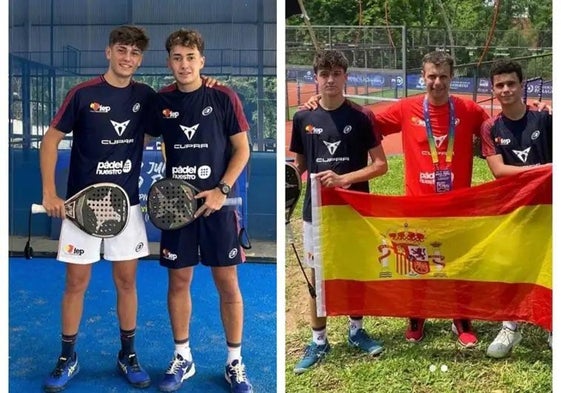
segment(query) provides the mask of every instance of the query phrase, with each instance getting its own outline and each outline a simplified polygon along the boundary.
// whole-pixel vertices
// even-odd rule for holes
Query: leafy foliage
[[[417,68],[422,54],[437,48],[446,48],[452,50],[458,64],[468,63],[478,61],[484,53],[484,49],[492,24],[495,9],[493,0],[389,0],[385,1],[373,0],[305,0],[304,4],[312,25],[317,26],[405,26],[407,30],[408,61],[407,68]],[[490,46],[496,48],[507,48],[502,52],[489,50],[483,60],[492,60],[495,56],[507,54],[511,57],[516,57],[532,55],[541,48],[552,49],[552,1],[524,0],[501,0],[493,37],[490,42]],[[293,16],[287,20],[287,25],[304,25],[303,19],[298,16]],[[326,42],[330,37],[321,31],[317,34],[319,41]],[[291,58],[287,56],[290,64],[309,64],[309,61],[301,63],[290,62]],[[451,32],[447,31],[446,20],[449,21]]]

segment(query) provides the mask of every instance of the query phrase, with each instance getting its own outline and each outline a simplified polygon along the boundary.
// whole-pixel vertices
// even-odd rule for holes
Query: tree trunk
[[[437,4],[441,9],[442,11],[442,15],[445,23],[450,44],[450,51],[451,56],[455,59],[455,44],[453,35],[452,30],[448,16],[443,4],[442,0],[435,0]]]

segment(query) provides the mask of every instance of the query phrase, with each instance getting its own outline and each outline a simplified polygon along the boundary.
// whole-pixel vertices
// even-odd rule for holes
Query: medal
[[[436,193],[448,192],[452,190],[452,174],[450,169],[446,169],[442,170],[436,169],[434,173],[435,189]]]
[[[439,162],[438,151],[435,142],[432,130],[432,126],[430,120],[428,99],[425,97],[423,104],[423,110],[429,148],[431,154],[431,158],[435,168],[434,175],[434,181],[436,193],[448,192],[452,190],[452,173],[450,167],[452,161],[455,132],[455,115],[454,106],[451,98],[448,99],[450,120],[449,120],[448,143],[445,161],[447,165],[447,169],[439,169]]]

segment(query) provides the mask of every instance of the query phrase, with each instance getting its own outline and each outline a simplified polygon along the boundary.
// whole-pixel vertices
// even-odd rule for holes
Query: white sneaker
[[[549,348],[552,349],[552,333],[550,332],[548,336],[548,340],[547,340]]]
[[[488,357],[497,358],[503,358],[508,355],[515,345],[516,345],[521,341],[522,337],[521,333],[517,330],[512,330],[506,327],[502,327],[498,334],[494,340],[489,346],[486,353]]]

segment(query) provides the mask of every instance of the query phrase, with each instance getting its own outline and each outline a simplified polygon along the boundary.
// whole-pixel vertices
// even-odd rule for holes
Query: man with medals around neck
[[[423,58],[420,83],[426,87],[426,94],[401,99],[375,118],[377,127],[384,136],[402,131],[402,142],[405,165],[405,194],[412,196],[440,193],[470,187],[473,167],[473,144],[474,136],[479,136],[480,125],[489,117],[483,109],[473,101],[449,95],[450,86],[453,75],[454,60],[449,54],[439,51],[427,53]],[[458,337],[458,342],[464,347],[474,347],[477,343],[477,337],[468,318],[453,319],[452,330]],[[420,342],[424,337],[425,318],[410,318],[408,327],[405,333],[406,340],[410,342]],[[461,304],[463,296],[459,296],[456,301]]]

